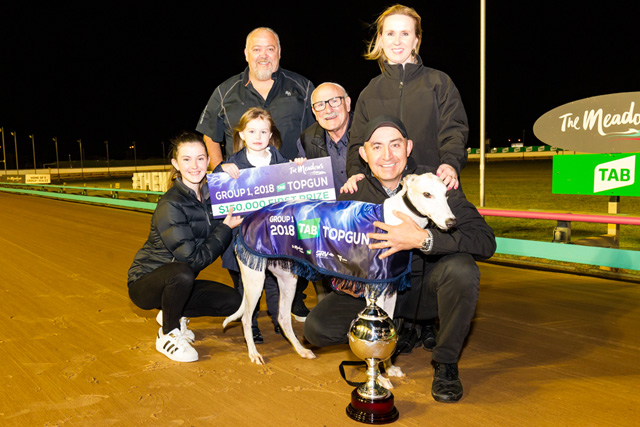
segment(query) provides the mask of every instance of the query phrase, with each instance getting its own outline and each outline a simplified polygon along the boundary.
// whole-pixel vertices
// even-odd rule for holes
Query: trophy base
[[[355,388],[351,395],[351,402],[346,409],[347,416],[356,421],[368,424],[385,424],[393,422],[397,420],[399,416],[399,412],[395,407],[393,394],[389,391],[388,396],[378,399],[363,398]]]

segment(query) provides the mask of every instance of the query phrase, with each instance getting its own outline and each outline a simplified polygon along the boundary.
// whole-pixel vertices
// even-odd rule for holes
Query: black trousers
[[[452,254],[439,257],[413,256],[411,288],[398,294],[394,317],[399,318],[425,320],[439,317],[440,327],[437,337],[437,344],[433,352],[433,360],[443,363],[457,363],[465,339],[468,333],[478,299],[480,274],[479,269],[473,258],[467,254]],[[366,305],[364,299],[340,293],[332,292],[315,306],[307,318],[304,327],[304,336],[312,344],[319,347],[348,343],[347,334],[351,323]],[[416,270],[421,264],[423,269]],[[420,296],[420,287],[424,288]]]
[[[188,264],[180,262],[172,262],[164,265],[132,282],[129,286],[129,296],[134,304],[143,309],[163,309],[163,333],[167,333],[176,328],[180,327],[179,321],[181,317],[220,316],[228,316],[234,313],[239,307],[242,299],[240,294],[234,289],[221,283],[205,280],[197,280],[193,270]]]

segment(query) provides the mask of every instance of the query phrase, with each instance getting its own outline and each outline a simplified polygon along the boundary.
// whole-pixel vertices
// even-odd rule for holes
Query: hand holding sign
[[[238,226],[242,223],[243,218],[239,216],[234,216],[233,213],[233,207],[231,207],[228,213],[222,223],[228,226],[232,229]]]

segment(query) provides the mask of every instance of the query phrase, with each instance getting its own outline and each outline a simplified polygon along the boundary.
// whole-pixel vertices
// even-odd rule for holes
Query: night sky
[[[79,157],[77,139],[82,139],[86,159],[106,158],[104,140],[108,140],[112,160],[133,156],[128,148],[135,139],[138,159],[162,156],[162,144],[182,130],[193,130],[202,110],[215,87],[229,77],[242,71],[246,65],[243,53],[246,34],[256,26],[269,26],[279,33],[282,46],[281,67],[303,74],[315,84],[333,80],[345,86],[355,102],[360,91],[380,72],[376,63],[361,58],[373,30],[368,26],[391,2],[377,1],[308,2],[300,1],[262,2],[263,8],[256,8],[253,2],[231,2],[234,6],[220,6],[221,1],[207,1],[195,6],[164,6],[135,2],[125,7],[90,1],[81,6],[56,2],[37,6],[18,2],[3,6],[0,19],[0,125],[4,127],[8,168],[15,168],[12,131],[17,131],[21,167],[33,163],[30,135],[34,133],[38,165],[56,160],[52,137],[58,137],[60,160]],[[568,102],[597,95],[638,90],[637,33],[634,21],[640,14],[640,1],[585,2],[581,1],[546,1],[526,2],[489,0],[487,8],[487,135],[495,146],[507,146],[507,139],[525,136],[526,145],[539,145],[531,130],[536,119],[547,111]],[[448,73],[459,89],[471,123],[469,146],[479,147],[479,121],[480,1],[422,1],[405,1],[422,15],[424,35],[420,53],[426,65]]]

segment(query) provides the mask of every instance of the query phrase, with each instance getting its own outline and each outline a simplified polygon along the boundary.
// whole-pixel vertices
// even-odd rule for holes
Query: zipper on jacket
[[[205,216],[207,220],[209,227],[211,226],[211,221],[209,215],[212,214],[211,207],[211,205],[207,206],[207,204],[205,200],[203,188],[207,185],[208,185],[206,180],[202,183],[200,187],[200,192],[202,200],[198,200],[201,204],[204,209],[205,213]]]
[[[205,216],[207,220],[209,227],[211,226],[210,214],[212,214],[211,207],[211,205],[207,206],[207,204],[204,199],[204,196],[203,199],[201,203],[203,207],[205,212]]]
[[[399,67],[399,81],[400,79],[399,88],[399,92],[400,90],[399,96],[400,100],[399,105],[399,119],[404,122],[403,115],[403,89],[404,85],[405,71],[404,64],[400,64]]]

